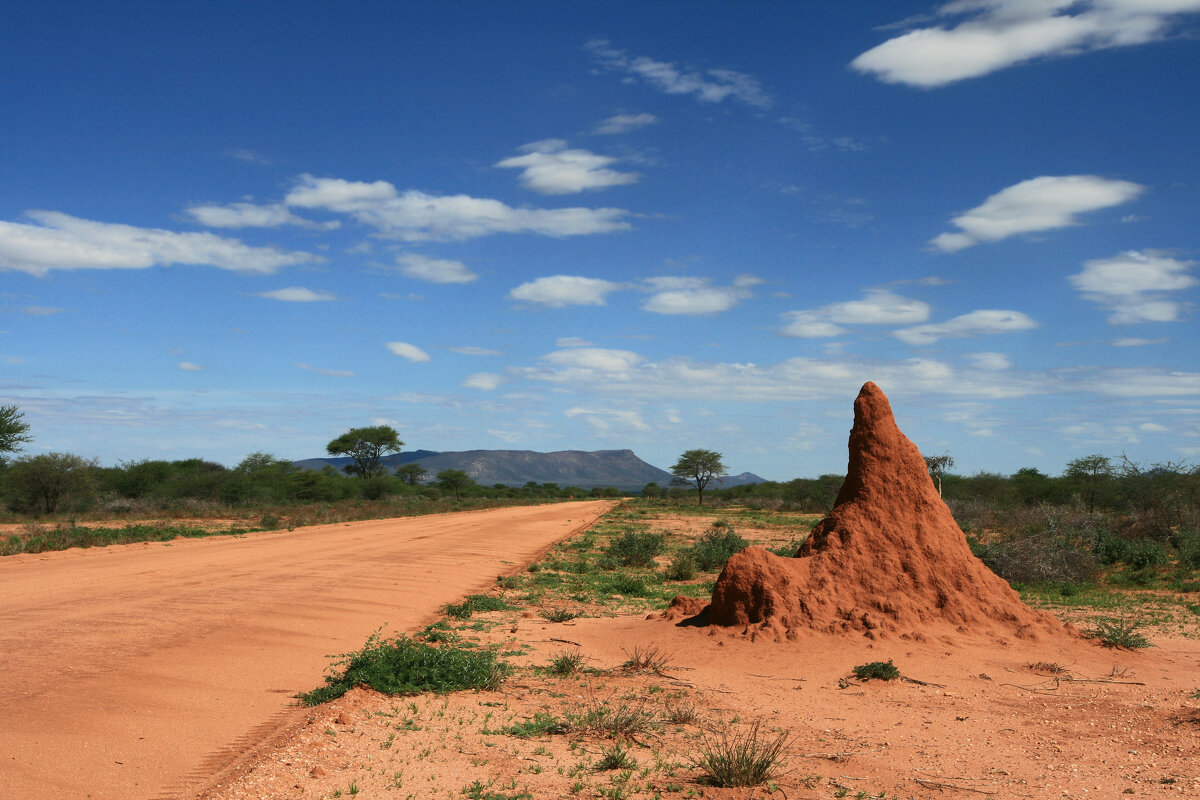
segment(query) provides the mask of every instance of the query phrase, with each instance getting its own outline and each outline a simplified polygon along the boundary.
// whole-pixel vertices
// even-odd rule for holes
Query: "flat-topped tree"
[[[693,449],[684,452],[670,470],[675,477],[673,484],[692,486],[698,491],[698,505],[702,505],[704,489],[714,479],[718,480],[727,473],[727,468],[721,461],[722,455],[714,451],[702,449]]]
[[[399,440],[397,431],[388,425],[354,428],[328,443],[327,451],[330,455],[351,457],[354,463],[345,466],[343,471],[363,478],[371,478],[381,475],[385,469],[380,462],[384,455],[400,452],[404,442]]]

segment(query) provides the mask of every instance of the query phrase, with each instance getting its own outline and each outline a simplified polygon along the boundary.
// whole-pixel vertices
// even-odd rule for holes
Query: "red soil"
[[[1074,636],[1074,632],[1047,614],[1028,608],[1008,585],[971,553],[964,535],[934,487],[919,449],[897,428],[888,399],[875,384],[867,382],[855,402],[855,422],[850,435],[848,474],[831,514],[818,525],[793,558],[779,557],[759,547],[748,548],[730,559],[716,582],[711,603],[688,623],[740,627],[752,635],[762,628],[793,639],[804,633],[854,633],[873,639],[894,635],[919,641],[958,631],[1035,640],[1039,635]],[[676,614],[696,613],[696,604],[680,600],[674,606]]]

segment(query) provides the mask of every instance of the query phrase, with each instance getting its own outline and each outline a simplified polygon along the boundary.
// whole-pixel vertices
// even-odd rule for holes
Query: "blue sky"
[[[630,449],[660,467],[694,446],[721,451],[729,468],[779,480],[844,470],[854,394],[869,379],[888,392],[902,428],[927,453],[951,453],[961,473],[1035,467],[1056,475],[1069,459],[1095,452],[1153,462],[1200,458],[1200,357],[1196,326],[1200,278],[1200,0],[962,0],[958,2],[752,3],[47,3],[10,5],[0,38],[0,400],[21,406],[36,438],[30,452],[70,451],[111,464],[123,459],[203,457],[232,465],[254,450],[304,459],[352,425],[392,423],[411,449]]]

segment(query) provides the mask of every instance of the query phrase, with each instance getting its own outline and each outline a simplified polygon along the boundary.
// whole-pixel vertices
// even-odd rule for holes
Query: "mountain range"
[[[638,458],[631,449],[586,452],[570,450],[546,453],[521,450],[474,450],[454,452],[419,450],[386,456],[381,461],[390,472],[405,464],[416,463],[425,468],[427,481],[445,469],[463,470],[479,485],[523,486],[528,483],[555,483],[561,487],[574,486],[584,489],[613,486],[624,491],[640,491],[647,483],[654,482],[665,488],[670,486],[673,475]],[[328,465],[340,470],[353,461],[349,457],[309,458],[293,463],[303,469],[321,470]],[[763,478],[745,471],[739,475],[724,477],[719,485],[724,487],[763,482]]]

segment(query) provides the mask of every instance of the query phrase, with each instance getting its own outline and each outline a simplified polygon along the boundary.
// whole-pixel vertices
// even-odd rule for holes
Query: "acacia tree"
[[[1100,454],[1093,454],[1068,461],[1064,475],[1071,483],[1082,486],[1089,513],[1093,513],[1099,490],[1113,475],[1113,469],[1110,459]]]
[[[943,454],[938,456],[924,456],[924,460],[931,476],[936,480],[939,496],[942,496],[942,478],[947,473],[948,469],[954,466],[954,459],[948,454]]]
[[[670,470],[675,477],[672,483],[694,487],[698,492],[698,505],[702,505],[704,489],[714,479],[718,480],[727,473],[727,467],[721,461],[722,455],[714,451],[702,449],[693,449],[684,452]]]
[[[396,473],[397,477],[401,478],[405,484],[412,485],[418,484],[425,475],[427,471],[424,467],[416,463],[408,463],[397,468]]]
[[[23,445],[32,441],[29,431],[30,427],[23,419],[23,414],[16,405],[2,405],[0,409],[0,465],[4,460],[4,453],[16,453],[21,450]]]
[[[380,461],[384,455],[399,452],[404,442],[399,440],[397,431],[390,426],[381,425],[369,427],[353,428],[327,444],[327,451],[330,455],[351,457],[354,463],[346,465],[343,469],[348,473],[367,479],[383,474],[384,468]]]
[[[468,487],[474,484],[474,480],[463,470],[451,469],[445,469],[436,474],[437,484],[444,490],[453,490],[455,494],[456,500],[460,500],[460,490]]]

